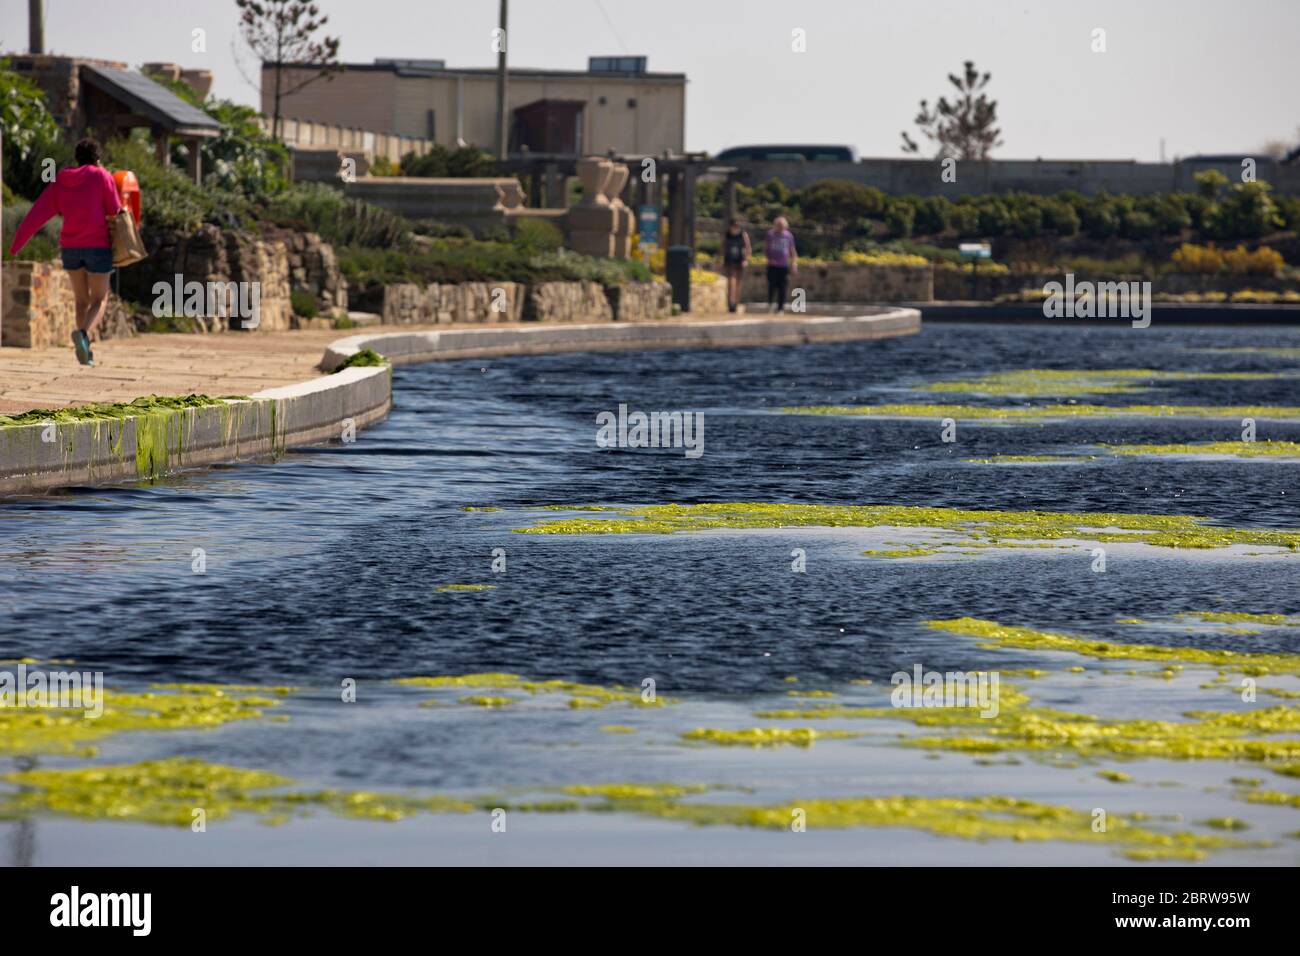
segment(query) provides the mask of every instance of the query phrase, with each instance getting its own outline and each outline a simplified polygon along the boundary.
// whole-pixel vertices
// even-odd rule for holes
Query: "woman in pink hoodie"
[[[76,167],[64,168],[38,198],[20,225],[10,250],[13,256],[56,214],[63,217],[60,239],[63,266],[68,272],[75,296],[76,324],[72,339],[79,363],[93,366],[89,335],[104,315],[112,270],[111,222],[122,206],[111,174],[100,165],[100,146],[94,139],[84,139],[75,144]]]

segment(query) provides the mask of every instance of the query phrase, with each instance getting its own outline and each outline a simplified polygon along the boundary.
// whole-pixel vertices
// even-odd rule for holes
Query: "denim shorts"
[[[112,253],[112,248],[61,248],[63,268],[67,270],[84,269],[93,274],[105,274],[113,272]]]

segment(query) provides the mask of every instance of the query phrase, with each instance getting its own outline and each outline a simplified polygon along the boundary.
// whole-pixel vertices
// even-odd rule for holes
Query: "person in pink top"
[[[100,146],[94,139],[82,139],[75,146],[76,167],[63,168],[39,196],[20,225],[10,249],[13,256],[56,214],[63,218],[60,236],[62,263],[70,278],[75,296],[76,324],[72,339],[78,360],[83,365],[94,365],[89,336],[104,315],[112,270],[111,222],[122,206],[112,176],[100,163]]]

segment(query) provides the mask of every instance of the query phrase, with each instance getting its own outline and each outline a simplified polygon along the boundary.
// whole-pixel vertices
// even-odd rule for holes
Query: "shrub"
[[[314,318],[318,313],[318,306],[314,295],[304,291],[296,290],[291,292],[291,304],[294,315],[305,318]]]
[[[879,216],[885,209],[886,199],[880,190],[858,183],[842,180],[824,180],[805,187],[796,194],[795,201],[805,219],[826,223],[844,223],[859,219]],[[782,199],[789,201],[788,195]]]
[[[222,226],[246,226],[254,220],[253,206],[240,194],[213,185],[202,187],[194,184],[183,171],[159,163],[147,138],[133,136],[113,140],[105,145],[105,167],[132,170],[139,181],[142,194],[142,214],[145,229],[160,228],[191,232],[204,223],[212,223]]]
[[[1234,275],[1274,276],[1284,267],[1284,260],[1281,254],[1267,246],[1260,246],[1253,251],[1240,244],[1233,250],[1221,250],[1214,246],[1201,246],[1184,243],[1171,256],[1171,263],[1176,271],[1195,274],[1211,275],[1225,272]]]
[[[1280,253],[1267,246],[1260,246],[1252,251],[1248,250],[1241,244],[1234,249],[1223,252],[1223,267],[1231,275],[1275,276],[1284,265],[1284,260]]]
[[[1217,221],[1221,235],[1226,238],[1257,238],[1282,226],[1284,222],[1277,205],[1270,194],[1271,188],[1267,182],[1236,183],[1219,206]]]
[[[924,235],[937,235],[947,232],[952,222],[953,214],[953,204],[943,196],[931,196],[915,202],[915,232]]]
[[[1078,234],[1080,227],[1080,218],[1074,206],[1063,200],[1056,198],[1045,201],[1042,208],[1042,226],[1045,231],[1061,237],[1071,237]]]
[[[980,235],[980,217],[979,210],[975,205],[968,203],[960,203],[954,205],[952,212],[952,225],[960,238],[972,238]]]
[[[562,230],[551,221],[521,217],[515,219],[513,241],[524,252],[529,255],[555,252],[564,246],[564,236]]]
[[[978,208],[978,217],[979,231],[984,235],[990,237],[999,237],[1005,235],[1011,223],[1011,215],[1006,205],[1000,199],[992,199],[981,203]]]
[[[335,189],[321,183],[304,183],[295,185],[269,202],[263,211],[266,219],[280,226],[318,233],[327,242],[335,246],[350,245],[377,248],[403,248],[410,235],[410,225],[396,214],[354,199],[348,199]]]
[[[435,178],[464,178],[491,177],[497,175],[497,162],[486,152],[470,146],[450,148],[435,143],[428,153],[421,155],[410,151],[401,158],[400,173],[405,176]]]
[[[22,199],[6,200],[3,212],[3,259],[14,258],[25,261],[47,261],[58,256],[60,227],[57,219],[46,224],[33,236],[16,257],[10,257],[8,250],[20,224],[32,206],[31,202]]]
[[[911,202],[904,200],[897,200],[890,203],[886,212],[885,221],[890,236],[894,238],[907,238],[912,235],[916,216],[916,209]]]
[[[8,61],[0,61],[0,135],[3,139],[4,153],[3,176],[5,184],[20,196],[34,200],[47,185],[42,176],[46,159],[53,159],[56,167],[64,165],[73,159],[72,149],[64,139],[60,129],[47,107],[43,93],[34,82],[8,68]]]

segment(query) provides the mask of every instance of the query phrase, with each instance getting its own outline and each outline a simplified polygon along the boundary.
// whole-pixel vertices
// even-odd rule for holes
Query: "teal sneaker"
[[[80,364],[89,366],[93,366],[95,363],[87,334],[81,330],[74,330],[71,335],[77,357]]]

